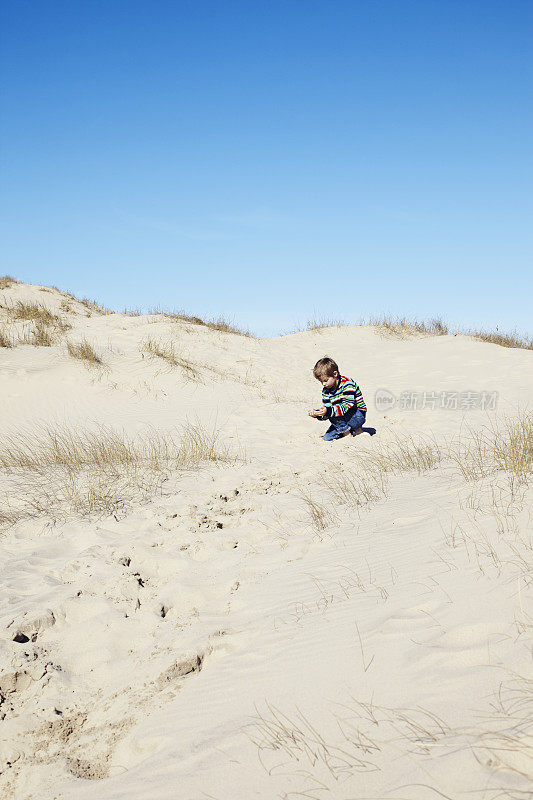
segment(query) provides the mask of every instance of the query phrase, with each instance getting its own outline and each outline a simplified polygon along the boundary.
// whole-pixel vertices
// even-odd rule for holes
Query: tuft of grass
[[[441,445],[434,439],[428,437],[402,436],[385,444],[375,445],[371,451],[358,450],[354,468],[340,471],[332,477],[328,472],[320,480],[334,503],[350,505],[356,508],[381,499],[386,495],[388,475],[414,472],[421,474],[438,466],[444,461],[456,463],[463,477],[469,481],[491,477],[498,473],[503,474],[513,497],[518,486],[528,486],[533,468],[533,412],[520,412],[517,416],[499,421],[479,430],[468,429],[467,434],[454,441]],[[322,530],[329,525],[328,504],[322,505],[312,496],[303,496],[313,523],[317,529]]]
[[[464,478],[470,481],[489,476],[498,471],[505,471],[511,484],[517,483],[523,485],[528,483],[530,475],[533,471],[533,412],[523,411],[511,418],[503,418],[486,426],[479,430],[467,429],[467,436],[460,438],[455,447],[450,450],[451,457],[458,466]]]
[[[4,508],[0,508],[0,529],[8,527],[16,523],[20,517],[17,513],[12,511],[8,505]]]
[[[44,305],[37,303],[26,303],[22,301],[17,301],[14,306],[7,309],[9,317],[15,322],[21,321],[30,323],[32,327],[25,329],[20,340],[22,344],[29,344],[35,346],[49,347],[53,345],[58,334],[63,333],[71,327],[68,323]]]
[[[182,311],[170,312],[153,309],[148,312],[151,314],[159,314],[175,322],[184,322],[195,325],[206,327],[210,329],[232,334],[249,337],[253,337],[253,333],[247,329],[240,328],[222,315],[216,318],[208,319],[201,318],[193,315],[189,315]]]
[[[521,483],[526,483],[533,470],[533,412],[521,412],[517,417],[504,420],[502,430],[494,430],[493,438],[490,446],[497,469],[505,471],[516,476]]]
[[[34,329],[30,332],[29,343],[35,346],[51,347],[54,342],[54,337],[50,330],[49,326],[43,320],[37,320]]]
[[[508,333],[503,333],[498,331],[474,330],[466,330],[463,333],[482,341],[498,345],[503,347],[525,349],[533,350],[533,337],[523,336],[516,331]]]
[[[95,300],[84,297],[82,298],[75,298],[90,311],[98,313],[104,315],[110,315],[115,313],[114,311],[106,307],[102,304]]]
[[[9,470],[20,468],[38,470],[53,467],[66,467],[74,471],[88,466],[100,469],[111,466],[150,466],[156,469],[167,467],[179,468],[196,466],[203,461],[227,461],[227,452],[219,447],[218,434],[206,430],[197,425],[190,424],[185,427],[179,440],[170,435],[153,432],[135,439],[105,426],[98,426],[93,430],[80,431],[58,426],[44,426],[34,431],[17,430],[14,434],[0,438],[0,467]]]
[[[187,378],[193,380],[199,380],[200,375],[196,364],[180,355],[175,347],[174,342],[166,342],[149,337],[145,341],[141,343],[140,350],[148,355],[162,359],[168,363],[171,367],[179,367],[183,369]]]
[[[517,790],[517,794],[506,796],[521,797],[530,795],[533,778],[533,679],[515,673],[513,679],[501,687],[492,705],[496,712],[492,717],[489,730],[473,736],[472,751],[477,760],[484,764],[489,764],[494,769],[504,769],[512,774],[517,782],[522,783],[525,791]]]
[[[320,479],[329,496],[329,502],[323,507],[313,498],[304,496],[312,522],[321,531],[330,524],[331,514],[328,509],[337,505],[347,505],[357,509],[368,504],[377,502],[386,496],[388,488],[388,475],[413,471],[420,474],[437,466],[445,456],[443,449],[434,440],[411,436],[398,438],[387,444],[376,446],[371,451],[359,450],[354,468],[343,469],[334,475],[326,472]]]
[[[382,317],[369,318],[368,322],[361,324],[367,324],[376,327],[381,333],[399,338],[406,338],[417,334],[426,335],[447,335],[449,332],[448,326],[439,318],[433,318],[426,321],[401,317],[396,317],[382,316]]]
[[[218,432],[190,424],[183,428],[179,436],[152,431],[136,439],[103,425],[90,430],[77,430],[64,426],[43,425],[35,429],[20,429],[0,439],[0,468],[9,476],[12,488],[10,495],[13,501],[2,511],[4,524],[10,524],[18,519],[43,513],[63,516],[73,513],[112,512],[139,498],[147,499],[160,489],[164,481],[174,472],[196,468],[205,463],[227,462],[232,460],[227,447],[220,443]]]
[[[516,331],[505,333],[498,330],[494,331],[475,329],[451,328],[439,316],[426,320],[397,316],[383,315],[374,317],[360,319],[356,324],[375,327],[377,332],[383,335],[403,339],[419,335],[426,336],[463,335],[472,337],[482,341],[510,348],[533,349],[533,337],[521,334]],[[329,327],[343,327],[351,324],[343,320],[314,315],[305,325],[298,325],[290,333],[301,332],[307,330],[319,331]]]
[[[82,305],[88,310],[87,316],[90,316],[90,312],[92,312],[104,315],[114,314],[115,312],[107,308],[97,301],[93,299],[90,299],[85,297],[79,298],[71,292],[64,292],[65,297]],[[61,291],[58,288],[57,291]]]
[[[341,780],[345,782],[351,778],[361,781],[361,773],[373,773],[385,769],[390,760],[398,757],[398,740],[402,740],[414,764],[427,757],[433,747],[441,749],[442,743],[452,732],[446,722],[433,713],[422,708],[394,708],[375,705],[372,701],[364,703],[352,697],[338,704],[338,710],[323,716],[319,722],[310,718],[297,707],[290,715],[266,701],[264,711],[255,705],[256,715],[243,732],[257,748],[259,759],[267,773],[281,775],[294,775],[289,765],[294,762],[301,775],[307,777],[308,783],[302,786],[303,791],[292,794],[310,798],[319,798],[315,787],[320,787],[320,797],[325,791],[333,793]],[[372,661],[366,661],[363,651],[363,666],[366,673]],[[280,795],[288,797],[291,792]]]
[[[280,772],[280,762],[286,767],[292,761],[318,772],[322,772],[320,786],[325,786],[323,778],[328,777],[337,781],[356,771],[376,770],[376,764],[356,746],[339,736],[339,741],[331,741],[318,732],[316,725],[298,708],[291,717],[267,702],[265,711],[261,711],[256,707],[257,715],[245,732],[251,742],[257,747],[260,761],[268,772]],[[314,796],[306,792],[301,795]]]
[[[325,531],[331,523],[337,518],[334,511],[331,502],[325,505],[320,503],[316,498],[313,497],[309,491],[301,490],[301,497],[306,506],[307,511],[313,527],[318,531]]]
[[[248,329],[244,329],[237,326],[234,323],[223,316],[220,316],[216,318],[204,320],[204,324],[210,329],[232,334],[244,336],[248,337],[252,337],[252,333]]]
[[[67,350],[69,355],[74,358],[81,360],[86,364],[90,366],[102,366],[103,362],[89,342],[85,338],[82,341],[76,344],[71,342],[67,342]]]
[[[397,474],[414,471],[420,474],[435,467],[443,460],[445,453],[440,445],[432,438],[410,435],[412,436],[398,436],[389,443],[374,447],[371,454],[367,454],[367,459],[371,459],[373,465],[381,472],[386,472]]]
[[[35,346],[49,347],[53,345],[55,341],[55,331],[40,320],[37,320],[33,326],[28,326],[23,329],[22,335],[18,337],[17,341],[23,344]]]
[[[9,275],[0,276],[0,290],[10,288],[13,284],[17,284],[20,282],[15,278]]]
[[[66,323],[60,317],[49,310],[46,306],[36,303],[26,303],[18,301],[10,311],[12,317],[16,320],[29,321],[39,323],[45,326],[53,327],[62,331],[67,330],[70,326]]]
[[[344,470],[334,477],[327,475],[323,476],[322,481],[324,485],[328,490],[333,502],[342,505],[349,505],[357,508],[380,500],[386,495],[387,487],[387,477],[377,469],[375,465],[368,463],[363,468],[356,471]]]
[[[304,330],[313,331],[317,331],[331,327],[344,327],[348,324],[344,321],[345,320],[325,317],[319,317],[315,315],[307,320]]]
[[[74,309],[69,299],[65,298],[64,297],[61,301],[60,307],[63,312],[70,313],[74,313]]]
[[[360,324],[367,324],[377,327],[382,333],[400,338],[406,338],[417,334],[426,335],[453,335],[457,334],[469,336],[485,342],[491,343],[510,348],[533,349],[533,337],[522,335],[516,331],[505,333],[498,330],[494,331],[475,329],[450,329],[442,319],[436,318],[421,321],[404,317],[394,317],[382,316],[364,321]]]
[[[0,328],[0,348],[12,348],[14,345],[13,338],[7,334],[3,328]]]
[[[183,312],[160,312],[154,310],[149,313],[158,313],[174,322],[188,322],[188,323],[200,326],[205,326],[206,324],[204,320],[196,316],[188,315]]]
[[[332,318],[324,316],[319,316],[315,314],[313,316],[308,318],[305,324],[297,323],[295,327],[285,333],[279,335],[289,335],[292,333],[298,333],[308,331],[320,331],[327,328],[340,327],[345,327],[349,325],[346,321],[339,318]]]

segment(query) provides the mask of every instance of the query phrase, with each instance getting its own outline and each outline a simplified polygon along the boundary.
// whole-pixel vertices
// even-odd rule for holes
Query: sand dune
[[[330,328],[259,340],[160,315],[106,314],[54,289],[13,283],[0,290],[0,331],[13,347],[0,347],[0,549],[2,560],[0,666],[0,784],[2,797],[41,800],[176,800],[327,799],[526,798],[533,781],[531,559],[532,353],[451,335],[392,337],[371,326]],[[370,410],[366,422],[378,432],[325,444],[318,436],[325,428],[305,413],[321,399],[310,367],[326,353],[359,382]],[[376,409],[377,390],[393,394],[394,406]]]

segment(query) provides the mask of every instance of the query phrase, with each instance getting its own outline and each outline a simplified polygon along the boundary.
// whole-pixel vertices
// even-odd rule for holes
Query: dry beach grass
[[[533,338],[515,331],[507,332],[474,328],[451,328],[445,321],[438,317],[421,320],[414,318],[386,315],[376,317],[362,318],[355,324],[373,327],[380,335],[400,339],[405,339],[419,335],[430,336],[461,335],[470,336],[477,340],[509,348],[533,349]],[[303,325],[297,326],[293,332],[309,330],[318,332],[330,328],[337,328],[348,327],[350,323],[344,320],[325,316],[314,315]]]
[[[197,468],[201,463],[230,461],[231,457],[216,431],[190,424],[175,435],[163,434],[155,430],[135,438],[104,426],[83,430],[43,424],[25,430],[20,429],[0,440],[0,468],[9,476],[12,489],[16,494],[16,501],[3,500],[1,513],[5,524],[36,514],[46,514],[61,517],[75,513],[110,513],[123,508],[137,496],[148,497],[154,494],[169,474]]]
[[[2,327],[0,330],[0,347],[6,348],[10,348],[14,346],[13,337]]]
[[[80,342],[76,343],[69,341],[67,343],[67,351],[70,356],[81,361],[90,366],[103,366],[102,358],[98,355],[94,348],[86,339],[82,339]]]
[[[48,307],[41,303],[18,300],[14,303],[7,302],[0,305],[5,313],[3,340],[12,343],[8,345],[1,345],[13,347],[17,344],[26,344],[37,346],[50,347],[57,342],[60,336],[70,329],[71,325],[59,315],[52,312]],[[10,335],[5,332],[6,324],[12,329]],[[14,284],[10,283],[4,288],[8,288]]]
[[[163,311],[156,309],[148,312],[152,314],[161,314],[166,318],[176,322],[183,323],[183,322],[207,328],[216,331],[248,337],[254,336],[249,330],[239,327],[232,321],[221,315],[210,319],[188,314],[183,311]]]
[[[161,359],[172,367],[178,367],[182,369],[185,376],[190,380],[198,380],[200,377],[199,369],[194,363],[180,354],[176,348],[176,344],[172,341],[157,340],[152,337],[149,337],[142,342],[140,348],[141,352],[153,357]]]
[[[14,284],[20,283],[17,279],[13,277],[8,275],[3,275],[5,276],[0,276],[0,290],[11,288],[10,287]]]

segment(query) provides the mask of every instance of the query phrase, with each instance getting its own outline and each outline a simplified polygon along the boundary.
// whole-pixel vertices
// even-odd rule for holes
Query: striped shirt
[[[322,395],[322,401],[327,410],[326,418],[342,416],[355,406],[359,410],[365,413],[368,411],[360,389],[357,383],[348,377],[341,376],[337,387],[330,390],[323,388]]]

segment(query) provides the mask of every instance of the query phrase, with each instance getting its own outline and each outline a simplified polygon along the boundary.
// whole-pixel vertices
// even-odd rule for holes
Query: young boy
[[[324,357],[317,362],[313,370],[314,377],[322,383],[322,408],[308,411],[309,416],[322,420],[328,419],[331,425],[323,437],[324,441],[329,441],[341,438],[349,434],[353,436],[359,434],[366,419],[367,409],[360,389],[355,381],[340,374],[338,365],[330,357]]]

